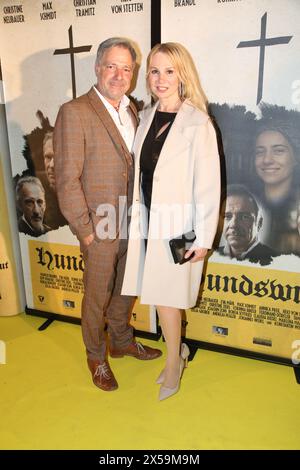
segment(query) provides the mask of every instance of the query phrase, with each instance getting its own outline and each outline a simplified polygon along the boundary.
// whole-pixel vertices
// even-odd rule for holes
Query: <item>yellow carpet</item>
[[[133,358],[111,359],[110,363],[119,383],[119,390],[112,392],[104,392],[94,387],[86,364],[80,326],[56,321],[43,332],[36,330],[45,320],[23,314],[15,317],[0,317],[0,339],[6,343],[7,355],[6,364],[0,364],[0,449],[96,449],[100,450],[121,449],[182,449],[186,450],[217,449],[300,449],[300,387],[295,380],[293,370],[288,367],[202,350],[198,350],[194,359],[184,373],[181,388],[178,394],[162,402],[157,399],[159,387],[154,382],[164,363],[163,358],[148,362],[139,361]],[[145,344],[157,347],[157,341],[142,340]],[[165,353],[165,344],[159,340],[159,346]]]

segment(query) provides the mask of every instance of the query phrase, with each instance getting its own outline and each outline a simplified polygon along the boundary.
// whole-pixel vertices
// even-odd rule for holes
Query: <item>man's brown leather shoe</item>
[[[115,348],[110,348],[110,356],[114,358],[120,358],[126,356],[132,356],[138,359],[143,360],[151,360],[159,357],[163,354],[160,350],[149,347],[138,342],[132,341],[127,347],[122,349],[114,347]]]
[[[110,368],[109,364],[106,360],[102,362],[96,360],[92,360],[88,358],[87,360],[88,366],[92,374],[92,379],[95,385],[105,391],[112,391],[118,388],[118,384],[111,369]]]

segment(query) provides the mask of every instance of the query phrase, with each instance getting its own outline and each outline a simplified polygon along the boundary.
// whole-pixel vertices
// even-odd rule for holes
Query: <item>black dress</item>
[[[175,113],[156,111],[152,122],[143,144],[141,152],[140,162],[141,182],[145,205],[148,211],[148,220],[151,204],[153,179],[153,175],[164,143],[177,114]],[[160,133],[160,130],[165,126],[167,127]]]

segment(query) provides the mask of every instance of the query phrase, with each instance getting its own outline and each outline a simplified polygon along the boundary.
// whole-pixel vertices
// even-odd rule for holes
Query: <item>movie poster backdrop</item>
[[[11,178],[10,162],[4,104],[2,80],[0,65],[0,316],[10,316],[15,315],[23,311],[25,306],[25,299],[21,258],[18,239],[18,231],[15,216],[15,207],[13,189]]]
[[[84,266],[77,240],[71,232],[58,206],[53,168],[53,129],[58,110],[61,104],[88,91],[95,82],[94,65],[97,48],[100,42],[112,36],[123,36],[132,40],[138,51],[138,66],[130,93],[140,109],[149,98],[145,86],[145,56],[150,48],[150,1],[135,2],[118,0],[72,0],[46,2],[41,0],[21,1],[1,0],[0,49],[5,90],[5,100],[13,179],[16,190],[16,206],[25,283],[27,308],[65,316],[79,318],[83,288],[82,277]],[[153,308],[141,308],[137,302],[134,308],[132,322],[136,329],[156,332],[156,317]],[[29,191],[29,196],[40,201],[38,210],[24,217],[24,199]],[[33,224],[27,224],[29,218]]]
[[[176,41],[181,43],[191,52],[199,71],[203,87],[210,103],[210,112],[218,135],[222,169],[223,191],[218,233],[207,266],[197,305],[186,313],[185,326],[186,336],[191,339],[268,355],[299,363],[300,315],[300,140],[300,42],[299,1],[295,0],[196,0],[192,2],[164,0],[162,4],[162,41]]]

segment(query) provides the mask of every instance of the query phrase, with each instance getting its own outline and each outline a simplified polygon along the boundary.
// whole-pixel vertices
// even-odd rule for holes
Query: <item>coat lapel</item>
[[[162,148],[155,171],[155,173],[159,171],[160,168],[171,160],[177,155],[183,152],[190,144],[190,142],[184,134],[184,128],[194,124],[193,119],[191,119],[190,115],[193,108],[185,102],[184,102],[179,110],[174,122],[166,139]],[[150,110],[146,110],[144,120],[141,115],[141,122],[136,139],[134,147],[134,153],[136,157],[136,167],[139,168],[140,155],[143,143],[150,127],[159,103],[157,102]]]
[[[158,105],[158,101],[151,109],[144,110],[141,114],[141,120],[137,135],[135,140],[134,147],[134,153],[136,157],[136,165],[139,166],[140,155],[143,143],[151,125],[154,115]]]
[[[155,169],[155,173],[159,172],[160,168],[172,160],[177,155],[183,152],[192,144],[184,132],[186,128],[206,122],[207,116],[205,113],[199,114],[199,111],[195,112],[195,108],[186,100],[182,105],[179,110],[163,146]],[[150,127],[159,103],[158,102],[151,108],[146,110],[141,113],[141,120],[136,137],[134,146],[135,162],[137,173],[140,174],[140,156],[143,143]]]
[[[183,133],[184,129],[190,125],[189,118],[189,109],[187,109],[186,103],[183,103],[179,110],[165,141],[160,154],[155,171],[155,173],[159,172],[159,169],[166,164],[171,160],[177,155],[184,152],[190,145],[190,141]]]

